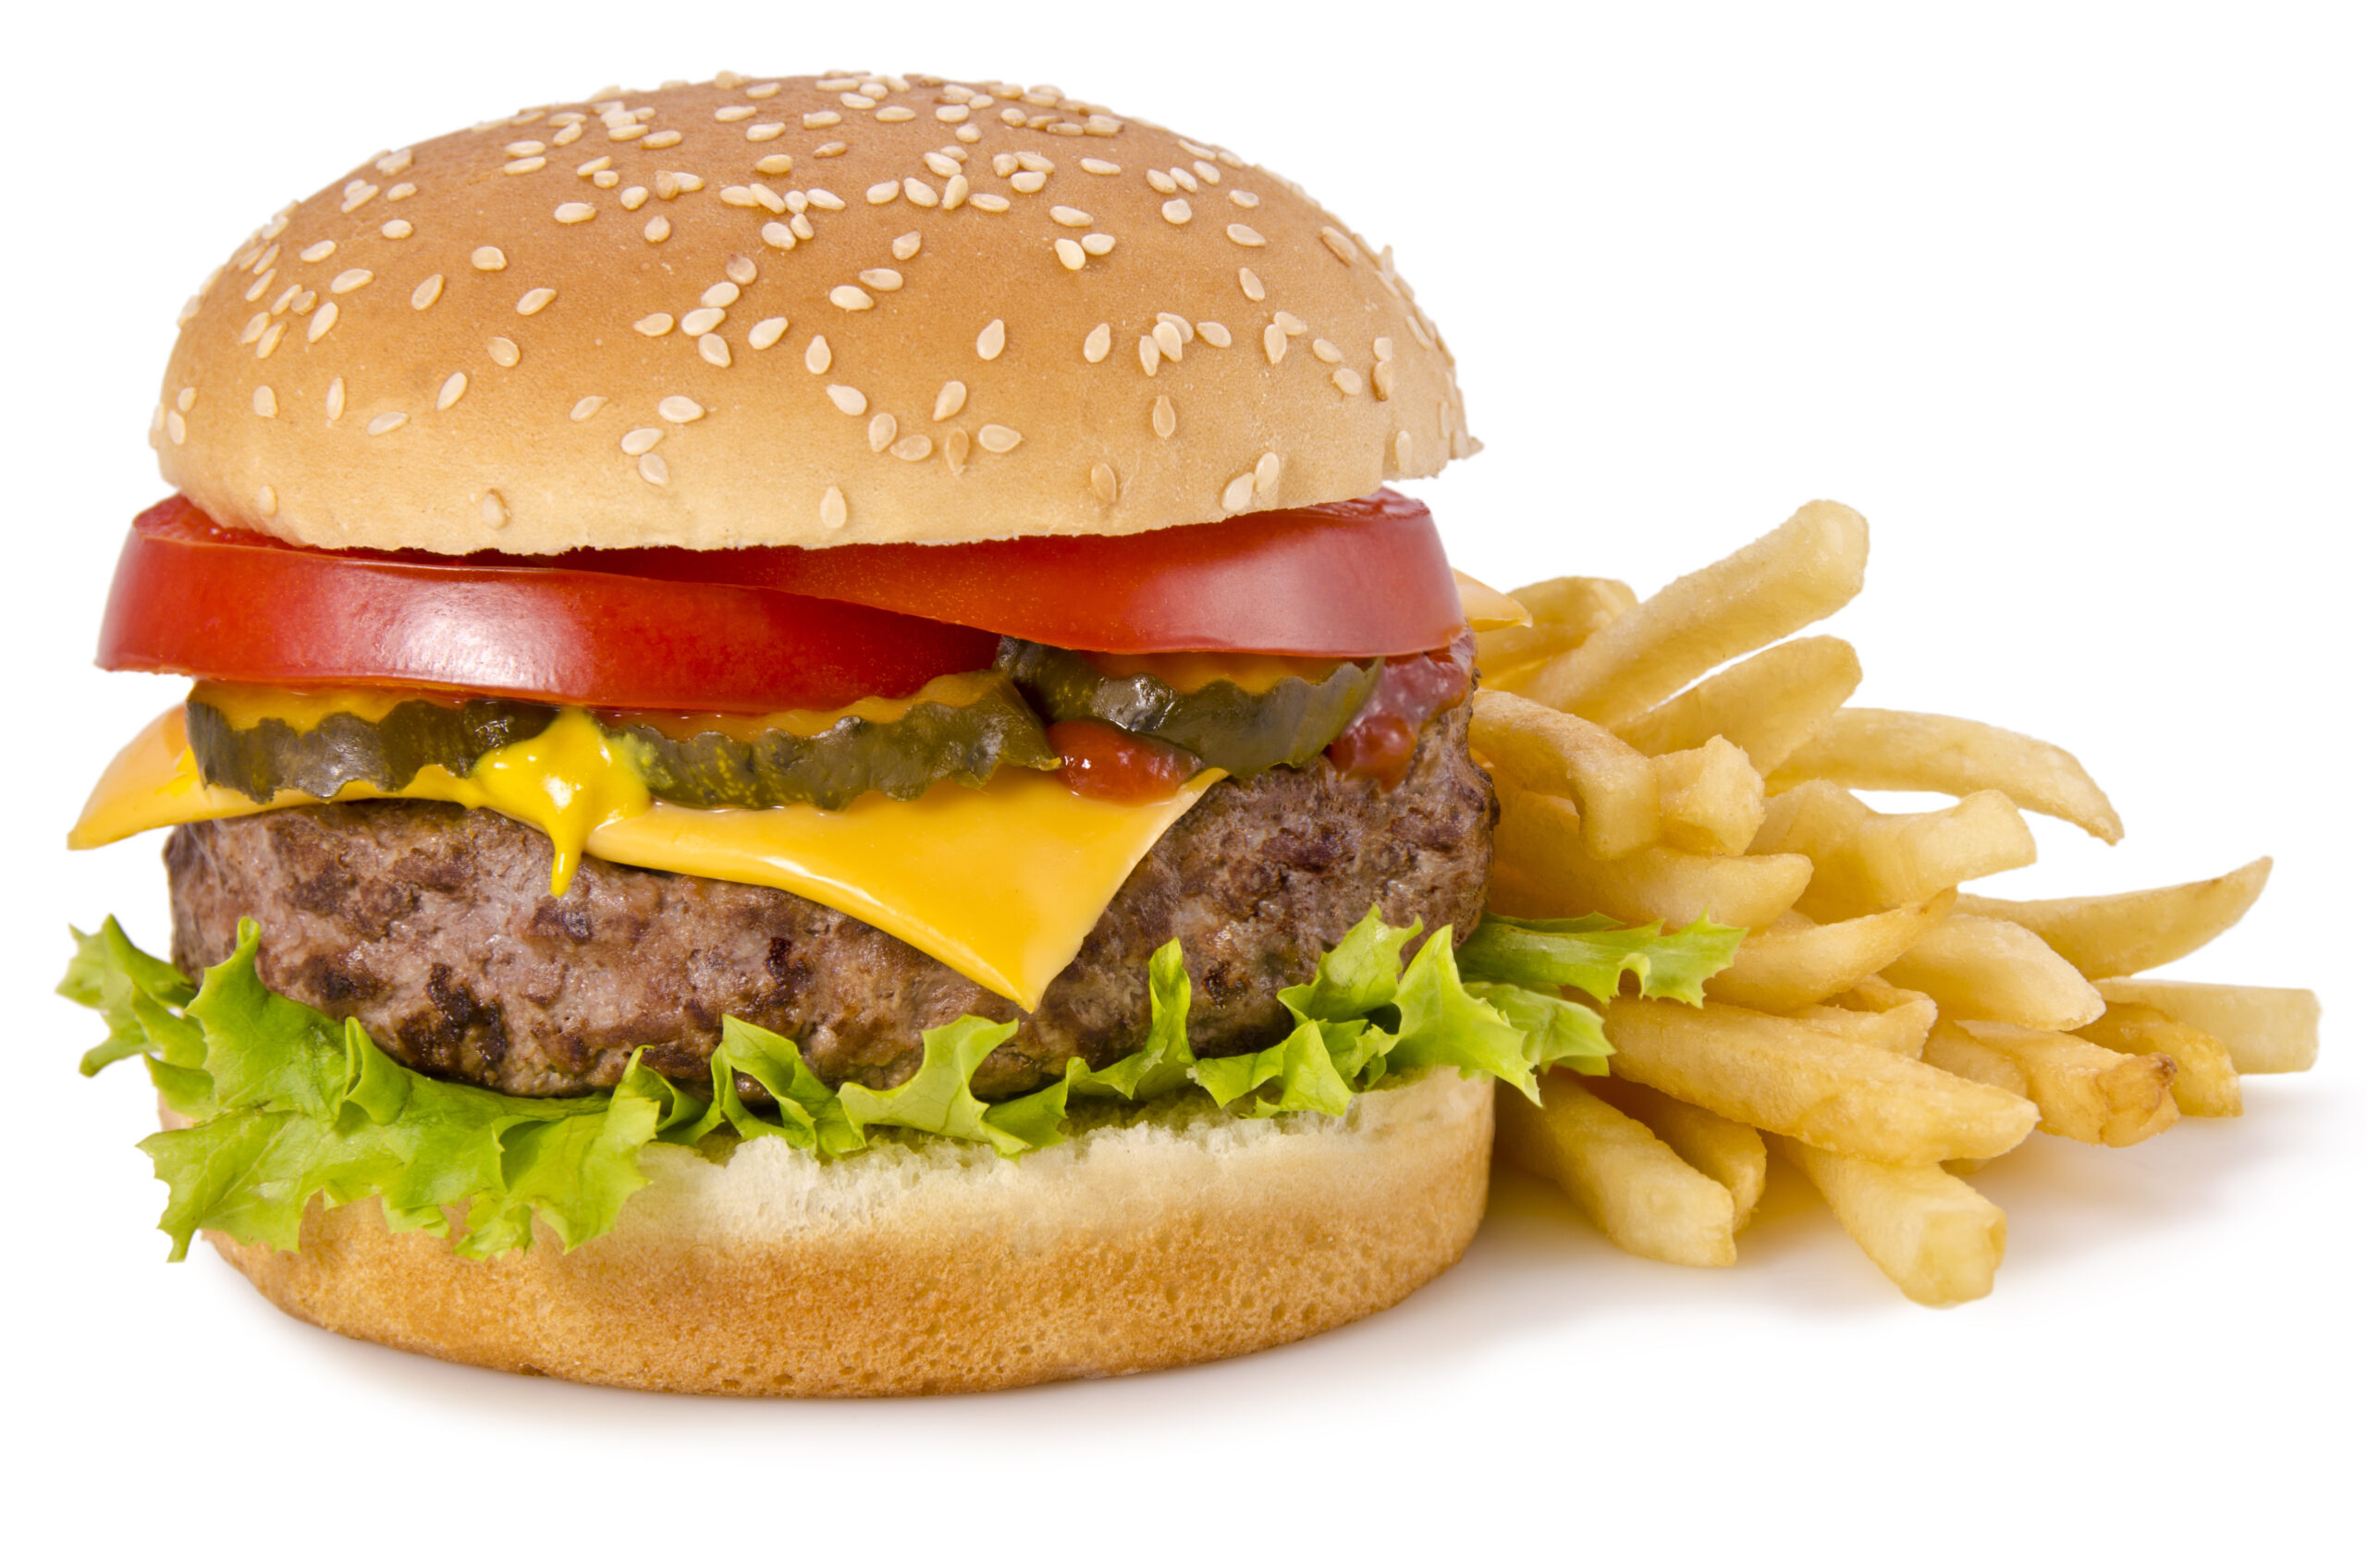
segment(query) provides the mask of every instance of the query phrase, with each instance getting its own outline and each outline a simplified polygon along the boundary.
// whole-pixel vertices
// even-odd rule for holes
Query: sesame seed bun
[[[1208,1107],[1089,1129],[1066,1145],[1006,1162],[975,1145],[889,1144],[825,1166],[773,1139],[751,1141],[720,1165],[685,1149],[652,1145],[642,1157],[650,1185],[634,1195],[611,1233],[565,1255],[546,1232],[530,1252],[482,1264],[456,1257],[445,1242],[418,1231],[390,1235],[372,1202],[308,1213],[294,1254],[211,1237],[224,1256],[288,1314],[350,1336],[468,1364],[627,1387],[682,1392],[835,1396],[969,1391],[1182,1366],[1264,1349],[1339,1326],[1394,1304],[1460,1257],[1485,1207],[1493,1087],[1442,1068],[1360,1096],[1346,1117],[1238,1118]]]
[[[1219,148],[1039,89],[918,77],[747,79],[728,73],[713,82],[541,107],[373,159],[265,224],[185,311],[152,434],[166,478],[217,519],[313,545],[523,553],[667,544],[704,548],[1128,533],[1360,495],[1471,451],[1449,353],[1390,262],[1293,184]]]

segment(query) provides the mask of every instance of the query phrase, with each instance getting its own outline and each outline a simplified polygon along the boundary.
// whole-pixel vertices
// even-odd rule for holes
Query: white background
[[[2360,1463],[2359,1287],[2361,668],[2367,52],[2350,7],[1588,7],[1355,5],[448,6],[49,6],[12,21],[6,270],[8,530],[16,891],[0,916],[11,1012],[5,1481],[14,1556],[111,1560],[153,1544],[271,1561],[476,1555],[499,1542],[571,1552],[955,1555],[1479,1557],[1526,1541],[1539,1561],[2132,1559],[2336,1557]],[[337,1341],[279,1317],[209,1256],[168,1268],[138,1139],[151,1110],[138,1073],[75,1077],[93,1021],[47,994],[76,924],[116,911],[153,947],[166,940],[154,840],[69,859],[58,845],[81,791],[114,748],[178,689],[88,668],[108,570],[129,518],[162,493],[142,435],[181,299],[265,214],[374,151],[611,81],[745,71],[868,67],[1050,81],[1289,172],[1396,256],[1457,351],[1483,456],[1423,486],[1465,567],[1506,585],[1558,571],[1620,575],[1646,589],[1744,543],[1817,495],[1847,500],[1874,524],[1869,593],[1834,624],[1864,655],[1862,703],[1976,715],[2074,746],[2116,799],[2130,836],[2111,851],[2042,820],[2042,864],[1996,886],[2025,894],[2151,886],[2275,853],[2277,876],[2250,924],[2177,974],[2321,987],[2325,1063],[2308,1077],[2249,1082],[2247,1115],[2110,1154],[2042,1138],[1979,1179],[2012,1217],[2011,1250],[1992,1299],[1945,1314],[1907,1305],[1798,1192],[1779,1189],[1733,1270],[1692,1273],[1615,1253],[1544,1189],[1506,1182],[1466,1262],[1396,1311],[1306,1345],[1199,1371],[984,1398],[821,1407],[639,1397],[461,1370]]]

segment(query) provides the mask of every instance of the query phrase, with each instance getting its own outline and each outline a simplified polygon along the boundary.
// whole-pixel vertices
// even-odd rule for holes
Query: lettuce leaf
[[[1062,1142],[1072,1097],[1139,1103],[1195,1088],[1242,1115],[1341,1114],[1388,1076],[1440,1065],[1494,1076],[1534,1097],[1536,1072],[1558,1065],[1600,1073],[1611,1051],[1596,1012],[1564,997],[1564,986],[1604,1000],[1632,974],[1643,994],[1700,1003],[1702,981],[1729,962],[1743,933],[1698,923],[1674,934],[1602,920],[1529,922],[1490,916],[1458,956],[1450,929],[1430,933],[1409,962],[1402,956],[1421,927],[1392,927],[1374,910],[1319,960],[1314,980],[1278,993],[1295,1026],[1282,1041],[1245,1056],[1197,1058],[1189,1042],[1190,977],[1179,942],[1168,942],[1147,962],[1150,1024],[1140,1048],[1098,1072],[1073,1058],[1061,1080],[1019,1099],[987,1103],[970,1086],[978,1067],[1018,1026],[968,1016],[924,1033],[921,1067],[894,1089],[824,1084],[790,1037],[727,1018],[704,1097],[646,1068],[636,1053],[614,1091],[567,1099],[528,1099],[425,1077],[386,1056],[356,1021],[338,1022],[265,987],[257,970],[258,928],[242,921],[237,950],[194,988],[166,962],[136,949],[112,919],[77,942],[60,993],[102,1013],[108,1035],[81,1059],[84,1074],[141,1056],[166,1105],[192,1124],[142,1141],[169,1195],[161,1223],[179,1259],[200,1229],[292,1251],[307,1205],[380,1197],[388,1226],[448,1236],[462,1256],[485,1258],[533,1245],[538,1222],[570,1250],[607,1231],[641,1185],[640,1151],[650,1144],[776,1137],[825,1160],[867,1147],[875,1127],[985,1144],[1008,1158]]]

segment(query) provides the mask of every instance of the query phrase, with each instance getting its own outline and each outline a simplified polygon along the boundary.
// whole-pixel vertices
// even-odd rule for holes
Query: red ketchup
[[[1120,804],[1141,804],[1170,797],[1199,770],[1192,754],[1158,740],[1130,733],[1098,719],[1057,721],[1047,728],[1047,737],[1062,757],[1061,775],[1069,790],[1082,797]]]
[[[1410,763],[1421,727],[1438,713],[1462,700],[1470,689],[1473,646],[1467,633],[1448,649],[1390,658],[1371,698],[1355,720],[1327,749],[1327,755],[1340,773],[1352,778],[1371,778],[1392,789],[1402,780]]]

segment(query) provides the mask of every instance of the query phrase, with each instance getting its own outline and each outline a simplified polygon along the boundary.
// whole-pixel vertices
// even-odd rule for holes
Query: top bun
[[[754,80],[728,72],[714,80],[533,109],[374,159],[259,229],[185,311],[153,434],[166,478],[215,518],[311,545],[543,554],[576,547],[800,545],[1129,533],[1357,496],[1472,451],[1450,355],[1391,263],[1294,185],[1224,151],[1041,89],[890,75]]]

